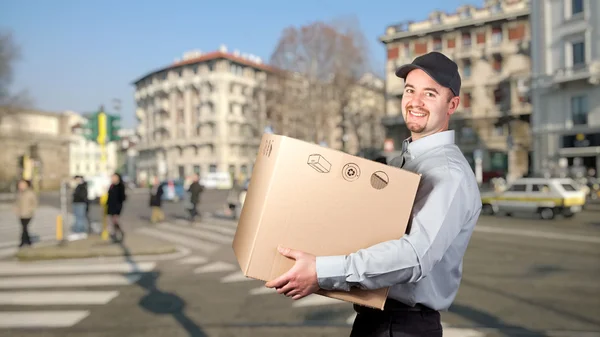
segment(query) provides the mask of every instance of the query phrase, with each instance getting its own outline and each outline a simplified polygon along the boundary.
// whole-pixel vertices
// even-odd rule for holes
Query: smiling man
[[[460,150],[454,143],[454,130],[448,130],[449,120],[458,107],[461,81],[456,64],[441,53],[433,52],[416,58],[413,62],[398,69],[395,74],[406,81],[402,101],[402,113],[411,136],[403,142],[403,154],[392,160],[390,164],[422,175],[407,232],[403,237],[375,245],[348,255],[316,257],[308,253],[280,247],[280,253],[297,261],[287,273],[267,283],[266,287],[275,287],[278,292],[294,299],[300,299],[320,289],[347,291],[353,287],[368,289],[391,287],[384,311],[354,305],[358,314],[352,329],[351,337],[417,337],[442,337],[440,312],[448,309],[456,297],[462,276],[463,257],[481,210],[481,201],[478,187],[473,171]],[[376,216],[373,223],[365,224],[365,230],[375,230]]]

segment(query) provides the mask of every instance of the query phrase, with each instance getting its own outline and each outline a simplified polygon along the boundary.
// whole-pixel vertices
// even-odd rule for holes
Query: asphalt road
[[[57,281],[40,272],[32,271],[31,276],[38,278],[40,291],[73,290],[116,291],[118,295],[103,304],[56,304],[51,297],[42,304],[4,303],[1,292],[11,290],[5,280],[27,274],[18,272],[21,265],[0,268],[0,336],[93,336],[212,336],[348,336],[353,312],[349,304],[315,296],[296,302],[265,290],[262,282],[241,278],[230,244],[235,228],[235,222],[207,217],[202,223],[192,226],[178,218],[183,212],[180,204],[166,205],[167,214],[171,216],[169,223],[150,227],[144,219],[148,216],[146,195],[130,197],[124,217],[129,230],[175,242],[190,249],[168,260],[154,260],[149,273],[129,274],[128,282],[109,282],[59,288]],[[574,218],[545,221],[523,216],[482,216],[469,246],[464,263],[464,277],[457,299],[449,312],[443,313],[446,337],[547,336],[600,336],[600,205],[593,205]],[[27,325],[52,310],[72,310],[71,319],[59,316],[53,320],[54,324],[64,326],[51,328],[43,325],[37,328],[5,327],[26,316],[10,316],[6,313],[35,311],[44,311],[28,317]],[[99,280],[107,276],[90,271],[96,263],[103,271],[117,266],[104,266],[108,261],[79,262],[78,280],[83,280],[89,273]],[[212,196],[205,195],[205,209],[221,209],[225,196],[217,193]],[[27,282],[23,281],[11,286],[25,291]],[[135,260],[122,263],[142,265],[146,262]],[[56,266],[56,275],[68,273]],[[89,298],[82,294],[68,298]],[[16,275],[1,270],[14,270]]]

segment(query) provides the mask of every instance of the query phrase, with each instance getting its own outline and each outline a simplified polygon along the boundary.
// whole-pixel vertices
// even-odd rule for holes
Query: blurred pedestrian
[[[277,288],[277,292],[298,300],[320,289],[346,291],[352,288],[373,289],[391,287],[384,310],[375,309],[354,305],[357,314],[350,337],[417,336],[441,337],[443,333],[439,311],[446,311],[455,299],[462,277],[463,257],[482,208],[478,185],[470,165],[455,142],[453,130],[448,130],[450,117],[459,106],[460,77],[456,63],[440,53],[432,52],[415,58],[414,63],[398,68],[396,75],[405,80],[401,106],[404,119],[412,136],[403,141],[402,154],[390,161],[390,165],[402,168],[422,175],[406,234],[398,239],[380,243],[347,255],[319,256],[283,247],[279,251],[282,255],[296,260],[295,265],[285,274],[267,283],[267,287]],[[364,227],[373,230],[369,223]]]
[[[30,222],[33,217],[38,205],[37,197],[31,186],[31,182],[23,179],[18,182],[18,192],[14,208],[16,215],[20,220],[22,229],[21,240],[19,247],[27,246],[31,246],[32,244],[28,228]]]
[[[199,183],[199,174],[193,174],[192,178],[192,182],[188,188],[189,198],[189,208],[190,218],[189,216],[190,222],[194,222],[198,213],[198,205],[200,201],[200,197],[202,192],[204,191],[204,187]]]
[[[119,174],[118,173],[114,173],[111,178],[111,184],[109,188],[106,209],[107,214],[111,220],[112,226],[112,232],[111,236],[114,242],[118,242],[122,241],[124,237],[124,232],[121,227],[119,222],[124,203],[126,200],[125,186]]]
[[[88,191],[87,184],[82,176],[76,176],[75,181],[77,185],[74,190],[72,198],[73,198],[73,211],[75,219],[75,222],[72,229],[72,233],[77,233],[79,234],[87,232],[87,226],[89,226],[87,213],[88,203]]]
[[[150,189],[150,206],[152,211],[151,216],[151,223],[155,223],[160,222],[165,220],[164,212],[162,210],[162,198],[164,193],[163,190],[163,184],[159,180],[159,179],[155,177],[154,182]]]

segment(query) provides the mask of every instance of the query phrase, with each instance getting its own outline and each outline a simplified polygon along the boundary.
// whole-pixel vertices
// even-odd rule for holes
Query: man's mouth
[[[409,114],[413,115],[411,116],[420,117],[424,117],[428,114],[427,113],[419,111],[414,111],[416,110],[409,109]]]

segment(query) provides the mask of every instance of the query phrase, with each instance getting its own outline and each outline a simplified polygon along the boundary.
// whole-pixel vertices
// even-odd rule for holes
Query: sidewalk
[[[16,252],[15,257],[19,260],[23,261],[46,260],[69,259],[76,259],[100,257],[112,257],[123,256],[128,257],[150,255],[160,255],[173,253],[177,252],[177,247],[173,244],[162,240],[141,235],[137,235],[130,233],[122,243],[113,243],[110,239],[104,240],[98,235],[92,235],[85,239],[65,242],[65,245],[60,245],[56,242],[43,244],[21,249]]]
[[[35,242],[43,242],[49,240],[54,240],[56,236],[56,218],[62,212],[57,208],[43,205],[38,207],[32,220],[29,225],[29,232]],[[19,220],[13,211],[13,204],[8,204],[0,203],[0,248],[19,244],[21,233],[21,226]],[[68,214],[67,219],[63,219],[63,223],[65,236],[70,233],[70,228],[74,218],[72,214]]]

